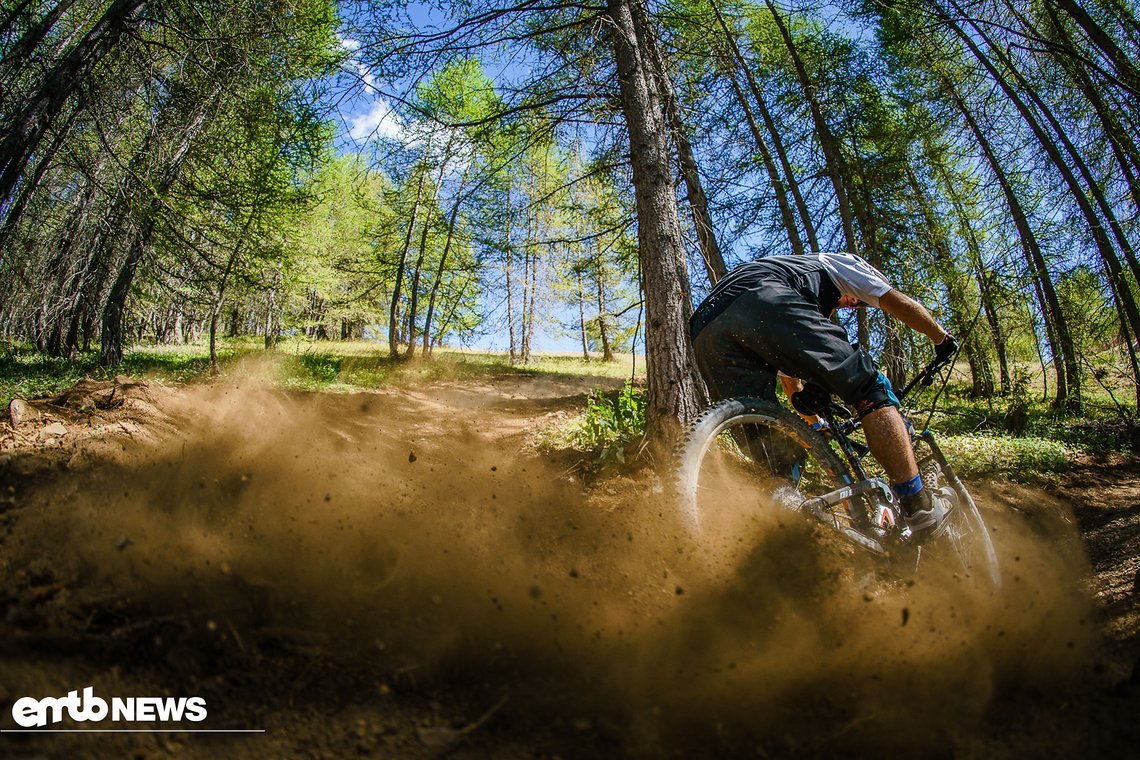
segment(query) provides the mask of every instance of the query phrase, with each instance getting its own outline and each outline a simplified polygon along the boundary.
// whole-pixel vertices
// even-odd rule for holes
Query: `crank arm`
[[[892,500],[891,492],[886,484],[880,479],[872,478],[850,486],[845,486],[823,495],[808,500],[800,507],[836,530],[852,542],[877,555],[885,555],[889,552],[879,541],[839,522],[831,512],[829,508],[847,500],[869,493],[876,492],[889,504]]]

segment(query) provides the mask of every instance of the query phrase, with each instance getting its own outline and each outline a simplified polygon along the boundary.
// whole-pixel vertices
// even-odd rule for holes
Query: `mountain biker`
[[[789,398],[803,389],[803,379],[848,402],[860,418],[870,450],[886,472],[912,534],[921,540],[941,533],[951,504],[942,496],[924,488],[899,404],[886,378],[879,372],[866,352],[850,344],[845,329],[829,319],[837,308],[877,307],[930,339],[940,360],[949,360],[957,350],[956,340],[920,304],[892,287],[881,273],[859,256],[847,253],[769,256],[738,267],[721,280],[694,312],[690,324],[697,363],[713,401],[740,396],[760,397],[775,402],[775,383],[778,375]],[[796,402],[820,391],[808,384],[806,396],[797,396]]]

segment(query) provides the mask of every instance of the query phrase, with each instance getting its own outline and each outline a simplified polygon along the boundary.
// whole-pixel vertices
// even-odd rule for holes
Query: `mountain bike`
[[[903,410],[924,484],[952,504],[948,524],[940,536],[922,543],[912,537],[905,523],[899,504],[876,463],[861,436],[861,423],[842,405],[829,396],[825,407],[815,410],[827,423],[819,432],[781,404],[757,398],[731,398],[712,405],[690,425],[677,450],[675,493],[687,525],[698,540],[712,540],[708,523],[717,521],[723,510],[791,509],[814,519],[853,551],[877,557],[904,571],[917,569],[924,562],[950,563],[949,569],[973,580],[977,584],[997,588],[1002,583],[997,555],[982,515],[970,493],[946,459],[931,430],[917,431]],[[916,387],[931,385],[954,359],[932,361],[897,396],[903,403]]]

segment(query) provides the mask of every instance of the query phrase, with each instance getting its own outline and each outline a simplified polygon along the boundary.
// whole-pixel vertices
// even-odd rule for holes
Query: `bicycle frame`
[[[876,554],[889,554],[888,546],[884,546],[881,539],[890,539],[893,531],[869,524],[866,510],[857,508],[858,500],[866,498],[875,510],[884,507],[890,511],[892,525],[901,524],[899,506],[889,486],[883,479],[869,477],[862,461],[870,452],[869,447],[851,439],[850,435],[861,426],[846,408],[832,401],[821,415],[827,422],[855,477],[856,482],[805,502],[803,508],[821,520],[828,521],[850,540]],[[904,419],[911,434],[912,444],[920,439],[929,447],[931,454],[920,461],[920,465],[932,458],[937,462],[952,486],[961,485],[928,429],[918,434],[904,414]],[[954,360],[953,356],[943,361],[936,359],[926,366],[897,396],[901,403],[918,385],[930,385],[937,376],[939,371]],[[856,528],[840,525],[828,509],[845,501],[848,503],[848,514]],[[878,539],[863,531],[879,533]]]

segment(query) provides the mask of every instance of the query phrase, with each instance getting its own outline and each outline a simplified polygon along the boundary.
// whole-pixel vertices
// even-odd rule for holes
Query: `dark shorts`
[[[708,387],[712,401],[744,395],[775,400],[776,371],[816,383],[851,406],[860,417],[886,405],[899,405],[894,395],[866,352],[852,346],[844,329],[823,315],[811,288],[799,282],[796,287],[774,275],[759,287],[742,293],[695,332],[693,340],[698,367]]]

